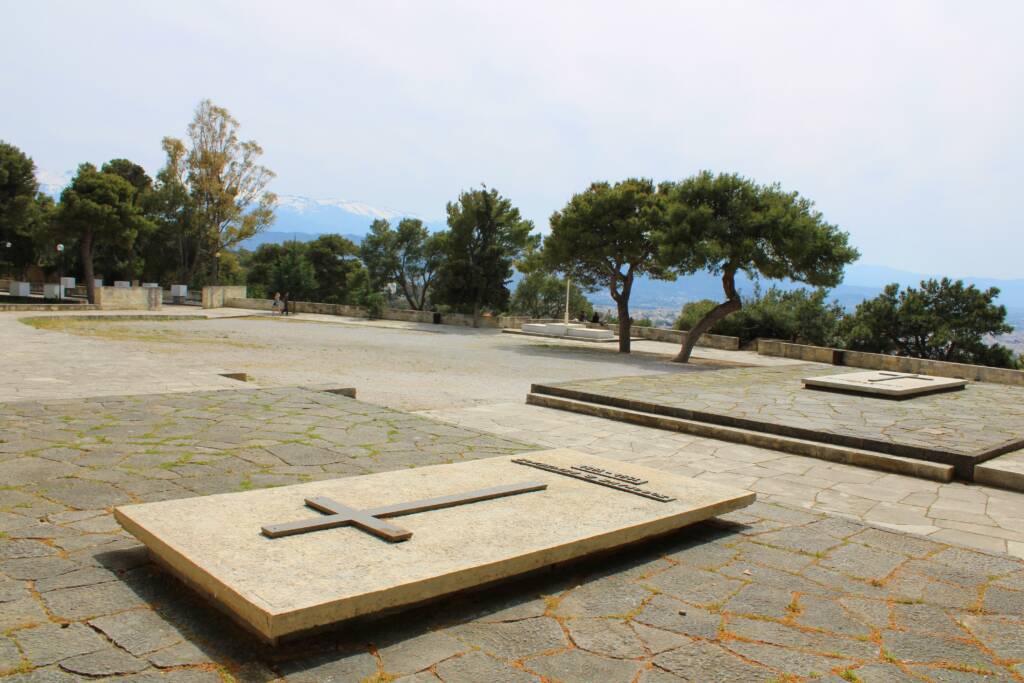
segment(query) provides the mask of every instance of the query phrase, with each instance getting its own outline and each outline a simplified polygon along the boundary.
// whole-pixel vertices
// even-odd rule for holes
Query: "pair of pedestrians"
[[[272,308],[274,313],[279,313],[285,316],[289,314],[289,293],[285,292],[283,296],[278,292],[275,292]]]

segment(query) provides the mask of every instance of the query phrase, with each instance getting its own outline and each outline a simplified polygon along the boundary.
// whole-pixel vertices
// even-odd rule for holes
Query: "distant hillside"
[[[685,302],[703,299],[721,300],[723,296],[720,279],[708,273],[698,273],[671,281],[659,281],[644,277],[637,279],[630,302],[636,307],[653,308],[681,307]],[[855,264],[847,269],[843,284],[833,289],[830,296],[846,308],[851,309],[865,299],[877,296],[888,283],[896,282],[903,286],[917,286],[924,279],[942,277],[938,275],[919,274],[885,267]],[[1024,280],[1001,280],[990,278],[966,277],[964,281],[979,288],[998,287],[1001,292],[998,302],[1006,306],[1010,312],[1024,308]],[[737,285],[743,295],[750,295],[754,290],[755,284],[741,272],[737,277]],[[610,307],[613,303],[607,292],[599,291],[589,295],[594,304]],[[806,285],[783,281],[762,280],[761,287],[766,288],[773,284],[784,289],[796,289]]]

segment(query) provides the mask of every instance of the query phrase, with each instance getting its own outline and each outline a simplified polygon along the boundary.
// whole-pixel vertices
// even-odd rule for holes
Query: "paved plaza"
[[[74,358],[97,393],[68,399],[59,385],[4,404],[0,416],[0,672],[4,682],[104,679],[144,681],[529,681],[669,683],[673,681],[1024,681],[1024,561],[1024,495],[960,482],[944,484],[524,405],[530,383],[686,372],[703,379],[726,373],[711,364],[681,369],[666,362],[671,345],[646,345],[636,357],[484,331],[402,325],[236,319],[118,323],[134,333],[40,329],[0,316],[0,338],[37,376],[74,381]],[[507,585],[271,648],[260,644],[156,567],[112,519],[112,506],[237,491],[565,446],[753,490],[760,498],[753,506],[630,551],[552,570]],[[305,387],[326,382],[358,388],[359,401]],[[199,389],[146,390],[192,371]],[[219,377],[218,370],[252,373],[250,385]],[[102,373],[122,394],[103,396]],[[741,352],[730,357],[753,365],[759,358]],[[105,360],[132,353],[134,366]],[[44,354],[52,340],[60,356]]]
[[[0,314],[0,344],[5,352],[5,372],[0,378],[0,401],[235,388],[238,384],[218,373],[245,372],[255,386],[293,386],[328,382],[358,387],[363,398],[406,411],[523,400],[531,381],[560,380],[661,372],[670,367],[665,358],[641,353],[646,349],[662,351],[669,345],[651,342],[637,344],[640,354],[623,359],[612,349],[595,349],[592,344],[506,335],[494,330],[305,314],[288,318],[252,315],[252,311],[221,309],[205,311],[191,307],[165,307],[165,311],[189,316],[215,314],[214,318],[169,320],[131,314],[118,322],[81,314],[44,317],[40,314]],[[20,316],[34,324],[16,322]],[[711,351],[710,356],[728,353]]]

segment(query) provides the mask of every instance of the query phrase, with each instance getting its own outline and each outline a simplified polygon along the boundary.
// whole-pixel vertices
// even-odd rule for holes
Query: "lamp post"
[[[62,243],[58,243],[56,246],[57,253],[58,251],[60,255],[59,284],[58,290],[59,294],[59,300],[63,301],[64,295],[63,279],[64,263],[64,251],[65,247]]]

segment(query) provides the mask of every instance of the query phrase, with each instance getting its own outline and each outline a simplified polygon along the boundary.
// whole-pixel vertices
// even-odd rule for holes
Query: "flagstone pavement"
[[[572,447],[601,456],[633,461],[669,471],[757,492],[760,500],[776,502],[811,511],[835,514],[867,523],[984,550],[1024,557],[1024,494],[960,482],[941,483],[765,449],[628,424],[587,416],[517,403],[419,412],[420,414],[497,435],[528,433],[532,442],[548,447]]]
[[[117,527],[110,514],[113,505],[230,491],[524,451],[546,444],[558,431],[607,440],[622,455],[669,466],[672,445],[637,433],[624,438],[604,435],[596,423],[574,424],[575,417],[549,412],[560,430],[541,419],[542,408],[465,409],[460,415],[505,421],[506,436],[493,423],[486,432],[308,389],[279,388],[10,403],[0,419],[0,676],[2,683],[96,679],[139,681],[382,681],[427,682],[533,681],[669,683],[673,681],[1024,681],[1024,561],[946,543],[787,505],[800,499],[768,494],[786,505],[766,501],[643,546],[405,613],[270,648],[258,643],[150,563],[141,547]],[[704,451],[704,460],[726,464],[753,454]],[[524,420],[514,435],[506,431],[510,420]]]
[[[665,363],[672,346],[646,341],[642,353],[626,359],[608,350],[484,331],[347,320],[240,320],[140,322],[114,335],[33,329],[5,313],[0,318],[5,373],[0,373],[0,682],[72,680],[454,682],[507,681],[668,683],[674,681],[1024,681],[1024,565],[1021,561],[1024,495],[979,486],[931,482],[525,405],[529,383],[698,370]],[[552,447],[569,446],[756,490],[760,500],[754,506],[647,545],[405,613],[271,648],[259,644],[158,569],[111,518],[113,505],[232,491]],[[777,366],[793,363],[754,354],[701,350],[705,359]],[[327,380],[359,388],[360,402],[295,386]],[[248,371],[256,387],[218,376],[224,371]]]

